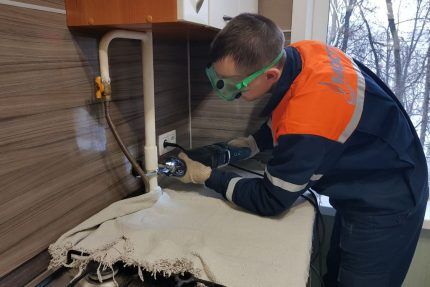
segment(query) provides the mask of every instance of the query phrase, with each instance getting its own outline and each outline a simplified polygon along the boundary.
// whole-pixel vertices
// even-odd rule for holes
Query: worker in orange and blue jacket
[[[426,161],[419,139],[409,117],[390,89],[371,71],[361,63],[349,57],[338,49],[316,41],[301,41],[284,48],[284,35],[271,20],[259,15],[241,14],[233,19],[220,31],[211,44],[210,56],[211,63],[206,72],[217,95],[226,100],[233,100],[240,97],[247,101],[253,101],[271,93],[265,111],[270,118],[256,133],[246,138],[240,138],[229,141],[230,145],[249,148],[253,154],[273,148],[272,157],[268,163],[263,178],[243,178],[234,173],[210,168],[192,160],[183,153],[179,156],[187,162],[188,171],[181,181],[203,184],[221,194],[229,201],[251,212],[265,216],[274,216],[284,212],[309,188],[329,197],[336,214],[329,252],[327,258],[328,271],[324,278],[325,286],[394,287],[402,284],[413,256],[422,226],[428,195],[428,175]]]

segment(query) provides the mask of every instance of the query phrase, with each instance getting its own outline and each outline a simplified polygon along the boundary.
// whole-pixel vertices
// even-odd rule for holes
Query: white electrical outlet
[[[168,152],[169,151],[173,150],[173,147],[164,147],[163,143],[166,141],[170,143],[176,143],[176,130],[171,130],[173,131],[170,131],[161,135],[159,135],[158,140],[158,146],[159,154],[160,156]]]

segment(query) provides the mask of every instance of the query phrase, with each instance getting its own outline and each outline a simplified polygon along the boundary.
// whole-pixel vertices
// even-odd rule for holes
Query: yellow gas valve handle
[[[100,76],[97,76],[95,80],[96,88],[96,99],[102,99],[102,96],[105,90],[105,89]]]

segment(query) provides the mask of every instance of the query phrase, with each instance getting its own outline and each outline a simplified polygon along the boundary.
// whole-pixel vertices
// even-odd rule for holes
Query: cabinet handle
[[[232,20],[233,18],[233,17],[225,15],[223,16],[223,20],[227,22],[228,21]]]
[[[204,0],[196,0],[196,11],[198,14],[204,2]]]

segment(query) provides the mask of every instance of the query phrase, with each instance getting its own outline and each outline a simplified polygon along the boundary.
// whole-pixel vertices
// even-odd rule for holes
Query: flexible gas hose
[[[129,161],[134,169],[140,176],[144,184],[145,188],[145,193],[149,191],[149,184],[146,173],[145,172],[136,161],[130,153],[125,145],[122,140],[110,116],[109,108],[110,106],[110,101],[103,101],[104,110],[106,119],[109,127],[113,133],[114,137],[122,151]]]

